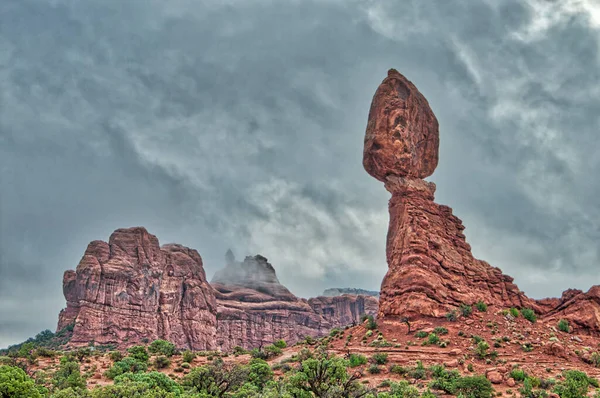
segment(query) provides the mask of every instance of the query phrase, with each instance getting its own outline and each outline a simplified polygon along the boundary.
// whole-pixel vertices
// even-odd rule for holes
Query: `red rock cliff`
[[[160,248],[158,239],[142,227],[116,230],[111,236],[108,243],[100,241],[90,243],[76,270],[65,272],[63,286],[67,306],[59,316],[58,330],[70,324],[74,324],[72,344],[86,344],[90,342],[127,346],[146,341],[152,341],[159,338],[169,340],[181,348],[190,348],[200,350],[215,348],[216,316],[217,307],[213,289],[207,282],[200,255],[194,250],[178,245],[166,245]]]
[[[217,345],[223,350],[229,350],[236,346],[251,348],[267,345],[282,338],[290,345],[308,336],[317,337],[325,335],[334,327],[341,327],[358,322],[362,313],[375,314],[377,310],[377,300],[373,297],[350,295],[335,297],[320,297],[308,300],[298,298],[280,283],[273,267],[265,257],[259,255],[247,258],[242,262],[237,262],[229,256],[227,267],[216,273],[210,283],[217,290],[218,320]]]

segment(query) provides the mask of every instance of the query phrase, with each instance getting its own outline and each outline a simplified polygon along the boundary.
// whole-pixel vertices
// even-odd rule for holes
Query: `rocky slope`
[[[377,300],[369,296],[347,295],[336,297],[320,297],[308,300],[298,298],[280,283],[273,267],[264,256],[247,257],[241,262],[236,262],[232,255],[227,255],[228,263],[224,269],[216,273],[210,283],[217,290],[218,320],[217,345],[225,351],[237,346],[248,348],[264,346],[276,340],[283,339],[289,343],[294,343],[308,336],[317,337],[327,334],[332,327],[340,327],[357,323],[363,313],[375,314],[377,310]]]
[[[367,172],[384,183],[386,188],[392,195],[389,204],[390,221],[387,239],[387,250],[388,271],[382,283],[378,317],[385,319],[417,318],[421,316],[441,317],[463,304],[472,304],[480,300],[497,307],[530,307],[540,314],[568,318],[575,327],[585,329],[591,333],[600,333],[600,311],[599,288],[592,288],[588,293],[568,292],[560,299],[536,301],[529,298],[517,288],[511,277],[502,274],[501,270],[473,257],[470,246],[466,241],[461,220],[454,216],[450,208],[434,202],[435,184],[422,179],[432,174],[437,166],[439,138],[438,123],[427,101],[414,85],[396,70],[391,69],[375,93],[371,106],[365,138],[363,164]]]
[[[75,344],[86,344],[92,342],[99,344],[131,345],[160,338],[171,341],[181,347],[196,349],[215,349],[216,315],[217,307],[213,289],[207,282],[200,255],[194,250],[178,245],[168,245],[160,247],[158,239],[142,227],[116,230],[110,237],[109,242],[97,241],[90,243],[76,270],[64,272],[63,289],[68,306],[60,313],[58,326],[59,330],[71,324],[75,325],[71,342]]]

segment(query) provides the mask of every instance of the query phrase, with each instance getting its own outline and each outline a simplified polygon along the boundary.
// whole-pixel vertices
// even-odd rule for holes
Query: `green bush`
[[[561,332],[569,333],[570,330],[568,321],[564,319],[561,319],[558,323],[558,330],[563,331]]]
[[[387,363],[388,359],[388,354],[386,353],[378,352],[374,354],[373,355],[371,358],[374,363],[380,365]]]
[[[170,357],[174,355],[176,351],[176,348],[174,344],[168,341],[159,339],[152,342],[148,347],[148,351],[153,354],[158,355],[158,354],[163,355],[167,357]]]
[[[461,394],[466,397],[471,398],[491,398],[494,392],[490,381],[484,376],[473,376],[471,377],[463,377],[457,380],[455,384],[456,391],[457,396]]]
[[[478,310],[478,311],[483,312],[487,312],[488,307],[486,303],[481,300],[479,300],[475,305]]]
[[[123,353],[119,351],[113,351],[109,353],[109,356],[112,361],[115,362],[119,361],[123,359]]]
[[[367,363],[367,358],[363,355],[351,353],[349,357],[349,366],[352,367],[357,367],[363,365]]]
[[[457,311],[453,310],[449,312],[445,315],[445,316],[447,320],[453,322],[457,321],[458,317]]]
[[[382,371],[381,370],[377,364],[371,364],[368,368],[368,372],[371,374],[378,374]]]
[[[257,388],[262,389],[273,379],[273,372],[271,368],[266,361],[259,359],[252,359],[248,367],[249,373],[248,371],[247,381]]]
[[[130,355],[129,356],[139,361],[143,362],[147,362],[149,358],[149,356],[148,352],[144,346],[133,346],[128,349],[128,351]]]
[[[390,392],[393,397],[410,398],[417,398],[421,396],[418,389],[407,382],[407,381],[403,380],[397,383],[391,383]]]
[[[510,377],[512,377],[515,381],[520,382],[524,381],[527,377],[527,375],[525,371],[521,369],[517,368],[514,368],[510,373]]]
[[[167,368],[170,366],[171,362],[166,356],[162,356],[162,355],[155,358],[154,365],[156,369],[162,369]]]
[[[189,350],[182,352],[182,358],[183,362],[191,363],[195,359],[196,355],[195,353]]]
[[[166,375],[156,371],[145,373],[126,373],[118,376],[114,379],[115,385],[133,383],[137,383],[145,385],[149,390],[158,390],[178,394],[182,393],[182,389],[180,385]]]
[[[525,308],[521,310],[523,317],[532,323],[536,322],[537,318],[535,313],[534,310],[527,308]]]
[[[112,367],[105,372],[105,376],[110,379],[113,379],[118,376],[122,374],[130,372],[134,373],[141,372],[145,372],[147,369],[147,363],[136,359],[132,357],[126,357],[122,360],[114,363]]]
[[[562,398],[583,398],[587,397],[587,393],[590,385],[597,384],[596,380],[589,378],[586,373],[575,370],[568,370],[563,373],[564,380],[556,385],[554,391],[556,393]]]
[[[372,315],[368,315],[366,318],[366,326],[365,324],[366,329],[370,330],[374,330],[377,329],[377,324],[373,316]]]
[[[434,328],[434,333],[438,335],[445,335],[449,333],[448,329],[444,327],[438,327]]]
[[[433,345],[437,345],[438,344],[440,340],[436,333],[431,333],[428,335],[427,344]]]
[[[0,366],[0,397],[5,398],[13,398],[11,397],[20,398],[42,398],[42,395],[35,384],[35,383],[22,369],[15,367],[3,365],[4,366]]]
[[[63,356],[60,360],[59,369],[55,373],[52,379],[52,384],[59,390],[71,387],[75,389],[78,388],[86,388],[86,383],[81,374],[79,363],[71,360],[67,356]]]
[[[468,317],[471,315],[473,311],[471,306],[466,304],[461,304],[460,309],[461,313],[463,317]]]
[[[280,349],[283,349],[287,347],[287,342],[286,344],[285,340],[278,340],[273,343],[274,346]]]
[[[488,351],[490,347],[488,343],[485,341],[481,341],[477,343],[476,350],[476,355],[481,359],[483,359],[488,356]]]
[[[510,313],[514,318],[518,318],[520,314],[520,311],[516,308],[512,307],[511,309],[510,307]]]

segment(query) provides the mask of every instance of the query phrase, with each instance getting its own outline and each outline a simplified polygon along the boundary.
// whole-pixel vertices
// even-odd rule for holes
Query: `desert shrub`
[[[232,351],[233,354],[236,355],[241,355],[248,354],[248,351],[243,348],[239,346],[235,346]]]
[[[466,397],[471,398],[491,398],[494,391],[492,387],[491,382],[484,376],[474,376],[470,377],[463,377],[456,380],[455,385],[455,391],[457,395],[461,394]]]
[[[280,349],[283,349],[287,347],[287,342],[286,344],[285,340],[278,340],[274,342],[273,345],[274,346]]]
[[[587,393],[590,385],[597,384],[595,380],[588,377],[586,373],[575,370],[568,370],[563,373],[564,379],[554,387],[554,392],[556,393],[562,398],[582,398],[587,397]]]
[[[367,363],[367,359],[364,355],[351,353],[348,359],[350,368],[351,367],[357,367],[361,365],[363,365]]]
[[[404,375],[408,373],[408,369],[405,368],[399,365],[391,365],[388,372],[400,375]]]
[[[35,354],[36,356],[45,357],[51,358],[56,356],[56,351],[50,349],[45,347],[38,347],[35,352]]]
[[[374,364],[369,365],[368,370],[369,373],[372,374],[378,374],[382,371],[381,370],[378,365],[374,363]]]
[[[88,398],[90,397],[90,393],[86,390],[78,389],[74,389],[70,387],[69,388],[57,391],[53,393],[50,397],[53,398]]]
[[[427,332],[423,331],[418,331],[415,333],[415,337],[420,338],[424,338],[428,336],[429,334]]]
[[[149,356],[148,352],[144,346],[138,346],[133,346],[128,349],[128,351],[130,355],[129,356],[139,361],[143,362],[147,362],[149,358]]]
[[[29,377],[22,369],[11,366],[4,365],[0,367],[0,397],[7,398],[13,397],[34,398],[42,398],[42,395],[35,384],[34,380]]]
[[[479,300],[475,305],[478,310],[478,311],[482,312],[486,312],[488,307],[486,303],[481,300]]]
[[[570,330],[568,321],[564,319],[561,319],[558,323],[557,328],[558,326],[558,330],[563,331],[561,332],[569,333]]]
[[[479,343],[478,341],[475,351],[477,356],[481,359],[483,359],[488,356],[489,344],[485,341],[480,341]]]
[[[438,335],[445,335],[449,333],[448,329],[444,327],[437,327],[435,328],[434,329],[434,333],[436,333]]]
[[[472,314],[472,310],[473,311],[471,306],[466,304],[461,304],[460,309],[461,313],[463,317],[468,317]]]
[[[266,361],[259,359],[252,359],[248,366],[248,371],[247,382],[251,383],[254,386],[262,390],[269,381],[273,380],[273,372],[271,368]]]
[[[119,351],[113,351],[109,353],[109,357],[114,363],[123,359],[123,353]]]
[[[516,308],[512,307],[511,309],[510,307],[510,313],[514,318],[518,318],[520,314],[520,311]]]
[[[372,315],[368,315],[366,319],[366,323],[365,327],[369,330],[373,330],[377,329],[377,324],[373,316]]]
[[[471,337],[473,340],[475,344],[477,344],[485,340],[480,336],[476,335],[472,335]]]
[[[419,379],[425,379],[427,375],[427,374],[426,370],[421,361],[417,361],[416,366],[408,371],[407,374],[410,378]]]
[[[431,333],[428,335],[427,344],[435,345],[438,344],[440,340],[436,333]]]
[[[319,358],[313,358],[303,361],[300,368],[297,372],[288,378],[289,392],[291,396],[300,397],[311,397],[311,393],[318,397],[334,396],[345,397],[356,397],[366,395],[365,389],[356,379],[355,373],[351,375],[346,371],[347,362],[341,358],[329,357],[326,353]]]
[[[183,362],[190,363],[195,359],[196,355],[195,353],[189,350],[182,352],[182,358]]]
[[[460,373],[456,370],[448,371],[442,366],[435,366],[430,369],[432,373],[434,379],[429,385],[430,388],[437,390],[441,390],[449,394],[454,394],[456,390],[456,382],[460,377]]]
[[[167,357],[170,357],[174,355],[176,351],[176,348],[174,344],[168,341],[159,339],[152,342],[148,347],[148,351],[153,354],[158,354],[163,355]]]
[[[180,385],[166,375],[156,371],[144,373],[126,373],[118,376],[114,379],[115,385],[133,383],[137,383],[145,385],[150,390],[158,390],[178,394],[182,393],[182,389]]]
[[[182,385],[192,391],[190,392],[200,393],[202,397],[207,396],[213,396],[220,397],[225,396],[225,392],[233,392],[240,388],[247,381],[249,373],[249,368],[239,365],[227,366],[221,361],[214,361],[212,364],[194,368],[183,378]]]
[[[533,345],[530,343],[524,343],[521,347],[524,352],[529,352],[533,351]]]
[[[122,374],[130,372],[134,373],[141,372],[145,372],[147,369],[147,363],[136,359],[132,357],[126,357],[120,361],[115,362],[112,367],[105,372],[105,376],[110,379],[113,379],[118,376]]]
[[[458,317],[457,311],[453,310],[449,312],[445,315],[445,316],[447,320],[453,322],[457,321]]]
[[[161,356],[156,357],[154,361],[154,365],[156,369],[162,369],[166,368],[170,366],[171,362],[166,356],[161,355]]]
[[[412,398],[416,398],[420,397],[419,391],[415,386],[410,385],[407,381],[403,380],[397,383],[391,383],[390,392],[393,397]]]
[[[536,314],[535,314],[534,310],[527,308],[525,308],[521,310],[523,317],[532,323],[536,322],[537,318]]]
[[[521,369],[517,368],[515,368],[511,370],[510,375],[515,381],[520,382],[524,381],[527,377],[527,375],[525,371]]]
[[[340,332],[341,331],[337,328],[335,328],[331,330],[329,334],[332,337],[337,336]]]
[[[377,352],[371,358],[374,363],[380,365],[387,363],[388,359],[388,355],[387,353]]]
[[[52,379],[52,383],[56,389],[65,389],[71,387],[75,389],[78,388],[86,388],[86,383],[80,372],[80,367],[78,363],[69,359],[69,357],[63,356],[60,360],[59,369],[55,373]]]

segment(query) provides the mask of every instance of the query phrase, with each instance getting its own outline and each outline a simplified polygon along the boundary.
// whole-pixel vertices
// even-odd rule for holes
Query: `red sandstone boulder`
[[[387,76],[378,88],[372,100],[365,139],[363,164],[369,174],[381,181],[385,182],[388,175],[406,176],[420,178],[427,177],[433,173],[438,163],[438,149],[439,145],[438,122],[426,99],[409,80],[394,69],[390,69]]]
[[[579,290],[570,289],[564,292],[561,298],[559,299],[554,308],[548,311],[547,317],[552,318],[557,321],[560,319],[566,319],[574,332],[600,335],[600,286],[596,285],[591,288],[588,292],[583,292]]]
[[[141,227],[117,230],[111,236],[108,243],[100,241],[90,243],[76,270],[65,272],[63,286],[67,307],[59,316],[59,330],[73,323],[74,327],[71,343],[76,344],[111,344],[126,346],[161,338],[171,341],[179,347],[202,350],[215,348],[216,316],[217,307],[213,289],[207,282],[200,255],[194,250],[178,245],[167,245],[160,248],[158,239]]]

